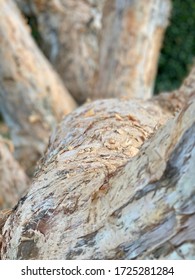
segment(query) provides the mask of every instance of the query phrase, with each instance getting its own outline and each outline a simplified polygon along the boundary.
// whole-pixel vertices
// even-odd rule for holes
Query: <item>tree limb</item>
[[[68,113],[74,109],[76,105],[72,98],[62,84],[59,78],[37,47],[30,35],[27,26],[13,2],[9,0],[8,1],[2,0],[0,3],[0,9],[1,13],[0,22],[1,46],[0,51],[0,109],[6,122],[9,126],[11,135],[15,148],[15,156],[22,164],[26,170],[33,165],[43,152],[46,146],[50,133],[56,122],[60,120],[64,114]]]

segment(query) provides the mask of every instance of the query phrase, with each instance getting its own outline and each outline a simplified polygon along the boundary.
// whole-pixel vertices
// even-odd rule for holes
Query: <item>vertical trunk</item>
[[[50,65],[41,53],[34,42],[24,21],[16,7],[11,0],[6,1],[2,0],[0,3],[0,39],[1,43],[0,54],[0,109],[10,129],[11,136],[15,147],[15,153],[16,157],[21,163],[27,169],[33,165],[43,152],[47,143],[50,132],[57,120],[61,119],[63,115],[67,114],[75,108],[75,103]]]
[[[170,0],[163,1],[159,0],[150,0],[146,2],[142,0],[115,0],[117,1],[108,0],[104,8],[102,35],[100,47],[100,60],[98,80],[96,90],[96,97],[101,96],[113,97],[118,96],[128,98],[132,97],[147,98],[151,97],[153,90],[153,86],[156,74],[159,53],[162,43],[164,32],[167,26],[170,13]]]

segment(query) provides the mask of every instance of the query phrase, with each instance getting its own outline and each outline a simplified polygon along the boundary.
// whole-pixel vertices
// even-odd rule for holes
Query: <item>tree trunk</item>
[[[151,0],[147,1],[147,6],[144,0],[117,0],[89,1],[79,0],[75,2],[71,0],[49,1],[45,0],[41,1],[28,1],[28,6],[24,0],[16,0],[23,11],[36,17],[38,24],[38,28],[43,42],[43,48],[52,63],[60,74],[68,89],[79,102],[84,102],[87,98],[114,97],[122,97],[129,98],[134,97],[147,98],[151,97],[153,90],[153,85],[156,73],[157,63],[164,32],[167,26],[170,13],[170,0]]]
[[[0,57],[0,109],[6,122],[9,126],[11,135],[15,148],[15,156],[21,163],[27,169],[31,168],[43,152],[47,143],[49,135],[56,122],[61,119],[63,115],[72,111],[76,105],[72,98],[62,84],[59,78],[55,73],[48,62],[41,53],[34,42],[25,23],[15,5],[9,0],[8,1],[2,0],[0,3],[0,36],[1,40]]]
[[[171,112],[160,107],[152,101],[122,101],[113,99],[93,102],[78,109],[63,120],[56,134],[52,136],[50,145],[27,195],[21,199],[8,219],[3,229],[2,259],[105,259],[192,258],[195,254],[195,226],[194,193],[195,143],[194,139],[195,127],[195,100],[190,101],[179,114],[173,118]]]
[[[115,0],[117,1],[107,0],[104,9],[103,15],[102,36],[100,46],[99,73],[95,92],[96,98],[103,97],[123,97],[128,98],[135,97],[147,99],[151,97],[153,92],[153,88],[157,70],[159,53],[166,28],[168,24],[168,20],[170,13],[170,1],[150,0],[146,2],[143,0]]]
[[[12,208],[24,194],[25,191],[27,191],[27,187],[29,183],[29,180],[22,169],[13,157],[9,149],[9,146],[12,149],[11,143],[10,145],[11,142],[0,137],[0,210],[8,208]]]

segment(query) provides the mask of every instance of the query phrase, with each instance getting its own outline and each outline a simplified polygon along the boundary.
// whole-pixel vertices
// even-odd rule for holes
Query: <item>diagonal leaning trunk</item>
[[[0,110],[6,122],[10,129],[11,137],[15,147],[15,155],[26,170],[32,167],[43,152],[47,144],[50,133],[55,124],[66,114],[72,111],[76,106],[76,104],[63,85],[60,79],[54,71],[49,63],[44,57],[36,45],[31,37],[29,29],[23,19],[14,3],[10,0],[7,1],[3,0],[0,3],[0,94]]]

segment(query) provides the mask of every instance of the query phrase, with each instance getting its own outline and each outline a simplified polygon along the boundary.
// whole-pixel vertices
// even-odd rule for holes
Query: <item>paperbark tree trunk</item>
[[[34,43],[27,26],[14,3],[9,0],[8,1],[2,0],[0,3],[0,39],[1,43],[0,54],[0,109],[6,122],[10,128],[10,132],[15,148],[15,155],[25,169],[29,171],[43,152],[47,144],[50,133],[55,124],[66,114],[72,111],[77,106],[63,85],[60,79]]]
[[[38,29],[42,39],[43,49],[52,63],[60,74],[68,89],[78,102],[82,102],[89,98],[126,97],[124,98],[139,97],[145,99],[151,97],[153,90],[153,85],[156,73],[158,57],[162,42],[164,32],[167,26],[170,13],[170,0],[149,0],[146,5],[145,0],[120,0],[86,1],[82,0],[74,1],[70,0],[32,1],[16,0],[23,11],[27,14],[36,17],[38,24]]]
[[[24,194],[27,190],[27,188],[30,182],[26,175],[22,169],[13,157],[12,152],[14,152],[9,150],[10,146],[12,150],[11,142],[0,137],[0,210],[1,210],[14,207],[15,205],[18,201]]]
[[[59,127],[56,135],[52,136],[50,145],[27,195],[21,199],[6,222],[3,231],[3,242],[1,254],[3,259],[108,259],[193,258],[195,254],[195,215],[194,204],[195,132],[195,103],[191,96],[190,100],[180,113],[173,118],[173,112],[163,109],[152,101],[135,101],[104,100],[85,105],[66,117]]]

